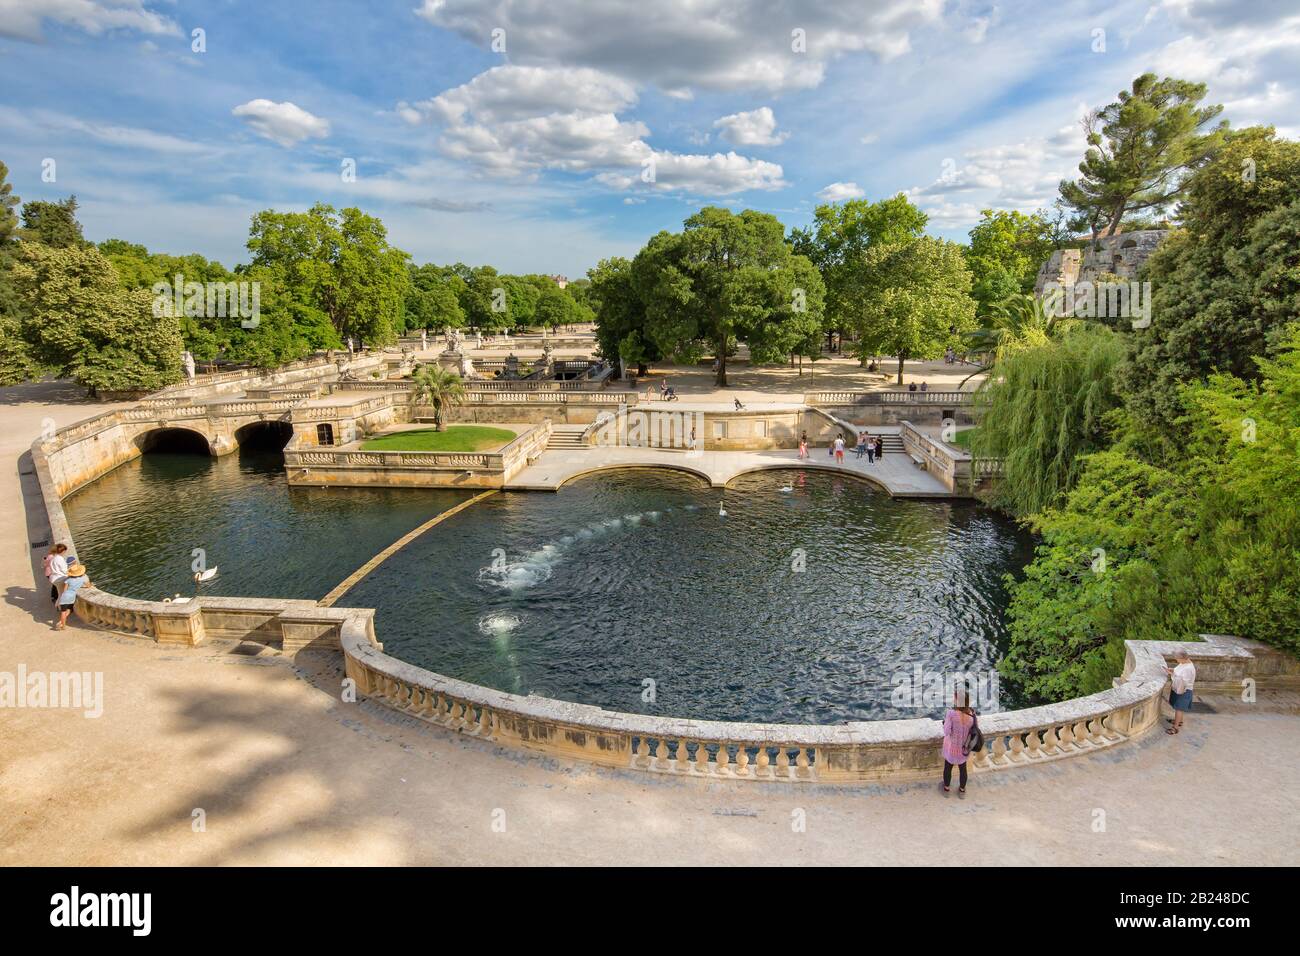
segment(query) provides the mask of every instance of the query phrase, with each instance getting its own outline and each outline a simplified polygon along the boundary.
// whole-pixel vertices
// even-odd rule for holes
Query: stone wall
[[[1064,249],[1055,251],[1039,271],[1035,285],[1035,294],[1042,295],[1046,286],[1051,283],[1061,286],[1072,286],[1080,282],[1095,282],[1102,274],[1113,274],[1126,280],[1135,280],[1142,265],[1170,233],[1166,230],[1142,230],[1098,238],[1095,249],[1091,241],[1084,249]]]

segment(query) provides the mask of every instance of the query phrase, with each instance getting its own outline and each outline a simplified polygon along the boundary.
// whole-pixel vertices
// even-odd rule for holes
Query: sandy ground
[[[25,453],[47,417],[62,425],[86,417],[103,406],[65,403],[69,394],[55,385],[0,390],[0,574],[6,598],[0,609],[0,671],[81,671],[102,675],[105,701],[101,717],[60,709],[0,710],[0,864],[409,864],[420,863],[809,864],[1275,864],[1296,862],[1299,765],[1291,758],[1297,725],[1295,696],[1266,695],[1257,706],[1210,700],[1193,714],[1182,736],[1155,735],[1093,756],[974,778],[968,799],[943,798],[932,785],[832,788],[690,781],[562,763],[458,737],[369,703],[339,700],[341,668],[332,656],[305,655],[295,663],[273,656],[247,656],[227,642],[185,651],[78,627],[52,632],[32,542],[47,535]]]

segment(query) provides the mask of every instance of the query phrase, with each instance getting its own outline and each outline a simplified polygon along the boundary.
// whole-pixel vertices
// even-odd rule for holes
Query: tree
[[[1084,458],[1078,484],[1055,506],[1034,516],[1028,523],[1043,539],[1021,582],[1011,582],[1008,616],[1010,648],[999,669],[1035,699],[1057,700],[1106,689],[1123,666],[1125,639],[1189,640],[1199,633],[1242,634],[1296,653],[1300,651],[1300,485],[1295,479],[1295,449],[1300,446],[1300,325],[1291,325],[1275,359],[1260,360],[1257,384],[1223,373],[1184,387],[1179,451],[1163,464],[1145,461],[1140,437],[1122,420],[1120,439],[1110,449]]]
[[[414,389],[412,395],[412,404],[428,404],[433,406],[435,415],[435,431],[445,430],[444,417],[446,409],[463,402],[465,393],[463,382],[457,374],[434,365],[425,365],[417,369],[413,377]]]
[[[746,210],[738,215],[720,207],[706,207],[685,221],[682,233],[655,235],[633,261],[633,285],[645,308],[647,336],[662,353],[694,361],[709,348],[717,358],[716,384],[725,388],[728,353],[738,341],[748,342],[753,362],[781,361],[821,326],[825,290],[816,271],[806,259],[793,253],[784,236],[784,226],[772,215]]]
[[[1222,105],[1198,106],[1207,91],[1204,85],[1146,73],[1135,79],[1129,91],[1121,91],[1116,102],[1089,114],[1083,122],[1089,148],[1079,167],[1080,179],[1060,182],[1060,194],[1076,213],[1078,224],[1090,226],[1094,239],[1103,227],[1106,235],[1116,234],[1126,214],[1164,210],[1180,195],[1185,175],[1203,165],[1220,145],[1227,127],[1226,120],[1211,130],[1201,131],[1222,112]]]
[[[65,248],[86,245],[81,226],[76,217],[78,205],[75,195],[59,202],[30,201],[22,207],[23,226],[20,237],[26,241],[40,243],[53,248]]]
[[[1107,415],[1120,405],[1113,378],[1114,370],[1123,357],[1126,346],[1120,334],[1094,323],[1071,323],[1061,334],[1049,337],[1045,331],[1030,329],[999,358],[977,396],[984,411],[972,450],[979,456],[1004,459],[1004,477],[992,489],[989,501],[1019,517],[1029,516],[1053,504],[1074,486],[1083,467],[1083,456],[1107,448],[1112,434]]]
[[[1190,176],[1179,213],[1184,227],[1170,236],[1148,260],[1143,277],[1151,283],[1152,324],[1132,335],[1130,354],[1118,378],[1135,416],[1147,426],[1175,439],[1176,424],[1184,413],[1181,385],[1205,381],[1217,370],[1251,382],[1259,377],[1255,357],[1274,355],[1289,323],[1300,317],[1300,143],[1278,139],[1271,127],[1255,127],[1233,133],[1213,161]]]
[[[971,276],[959,246],[947,241],[924,236],[903,242],[874,245],[866,250],[853,292],[856,302],[851,320],[857,331],[860,358],[881,354],[897,356],[898,365],[897,384],[903,384],[904,363],[910,358],[938,358],[948,346],[957,346],[963,334],[975,328],[975,302],[970,296]]]
[[[4,163],[0,162],[0,385],[11,385],[23,382],[35,377],[39,370],[31,357],[29,346],[22,334],[20,318],[20,303],[11,278],[14,256],[17,245],[18,217],[15,211],[20,202],[19,197],[12,195],[12,185],[7,181],[8,171]]]
[[[620,256],[602,260],[588,272],[590,283],[588,298],[595,312],[595,333],[600,356],[609,362],[636,366],[638,375],[648,374],[648,363],[662,357],[646,331],[646,310],[634,281],[632,261]]]
[[[325,314],[340,340],[350,336],[376,347],[395,342],[410,281],[406,266],[408,255],[388,244],[386,230],[381,221],[353,207],[341,210],[319,203],[306,213],[279,213],[269,209],[254,216],[248,242],[254,265],[267,267],[301,304]]]
[[[457,297],[456,289],[438,267],[431,265],[411,268],[411,286],[404,303],[404,330],[460,328],[465,325],[465,317]]]
[[[810,229],[792,231],[791,243],[795,252],[806,257],[818,268],[826,288],[825,329],[827,335],[841,334],[851,327],[856,310],[855,293],[862,280],[863,254],[874,245],[905,242],[922,235],[929,217],[902,194],[875,202],[863,199],[820,205],[814,210],[814,221]]]
[[[1014,211],[985,209],[979,222],[970,232],[970,244],[966,251],[966,259],[973,278],[972,295],[978,303],[978,313],[981,317],[990,315],[998,304],[1015,295],[1029,293],[1033,290],[1038,270],[1053,252],[1051,225],[1042,211],[1029,215]]]
[[[569,294],[552,283],[551,286],[542,290],[536,308],[535,319],[538,324],[555,329],[579,321],[579,306]]]
[[[22,328],[37,360],[54,368],[60,377],[70,377],[96,394],[102,390],[154,390],[179,379],[182,344],[179,321],[167,311],[156,315],[153,296],[145,290],[122,290],[111,265],[93,245],[54,248],[30,242],[24,243],[14,271],[15,288],[27,307]]]

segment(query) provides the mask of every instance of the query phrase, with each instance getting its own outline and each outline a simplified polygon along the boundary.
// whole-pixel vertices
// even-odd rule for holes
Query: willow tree
[[[972,448],[977,456],[1002,458],[1004,462],[1004,478],[991,490],[991,502],[1019,516],[1035,513],[1054,503],[1078,481],[1084,455],[1106,448],[1109,442],[1108,414],[1121,405],[1114,385],[1114,369],[1126,354],[1123,337],[1102,325],[1077,323],[1052,336],[1041,330],[1026,331],[1015,346],[1004,351],[976,398],[986,408]]]

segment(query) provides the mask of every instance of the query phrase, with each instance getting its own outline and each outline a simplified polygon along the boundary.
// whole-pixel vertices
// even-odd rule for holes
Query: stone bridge
[[[286,441],[292,434],[291,411],[312,396],[305,392],[268,400],[246,400],[137,407],[120,411],[122,436],[132,442],[142,453],[167,440],[183,443],[189,437],[194,448],[201,439],[212,456],[222,456],[234,451],[254,434],[270,432]]]

